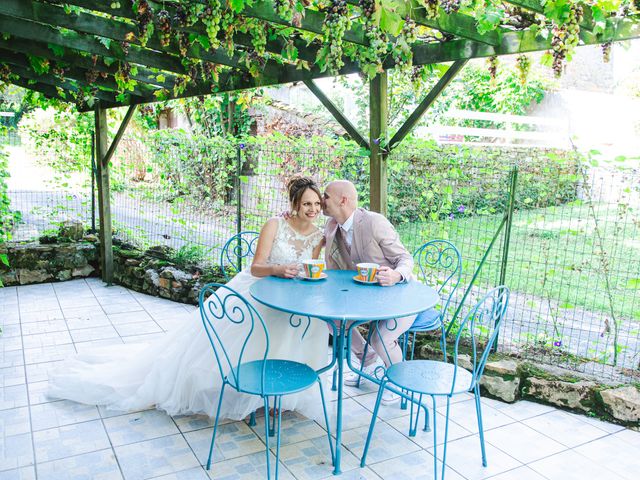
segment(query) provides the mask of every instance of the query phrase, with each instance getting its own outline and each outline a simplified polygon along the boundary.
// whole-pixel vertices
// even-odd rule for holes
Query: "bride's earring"
[[[298,212],[294,209],[295,210],[291,210],[290,215],[293,217],[297,216]]]

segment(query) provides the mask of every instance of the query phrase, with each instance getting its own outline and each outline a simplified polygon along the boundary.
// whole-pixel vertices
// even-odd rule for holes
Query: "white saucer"
[[[351,278],[355,281],[362,284],[371,285],[379,284],[379,282],[377,280],[373,281],[368,281],[360,279],[358,275],[355,276]]]
[[[317,281],[326,279],[328,276],[327,274],[323,272],[320,276],[319,278],[315,278],[307,277],[302,275],[298,275],[298,277],[296,278],[309,281]]]

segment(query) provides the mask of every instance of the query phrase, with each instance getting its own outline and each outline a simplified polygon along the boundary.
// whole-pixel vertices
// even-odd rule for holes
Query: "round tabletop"
[[[377,284],[362,284],[354,281],[355,271],[326,270],[327,279],[312,281],[301,279],[285,279],[271,276],[260,279],[250,287],[250,293],[255,300],[274,309],[296,314],[328,320],[380,320],[403,317],[416,314],[435,306],[439,300],[439,295],[433,288],[415,281],[395,285],[391,287],[383,287]]]

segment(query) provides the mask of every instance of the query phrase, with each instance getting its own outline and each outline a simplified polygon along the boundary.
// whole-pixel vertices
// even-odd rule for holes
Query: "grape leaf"
[[[401,31],[404,24],[402,17],[398,14],[394,12],[383,9],[382,8],[380,16],[380,27],[383,31],[388,33],[392,35],[398,35]]]

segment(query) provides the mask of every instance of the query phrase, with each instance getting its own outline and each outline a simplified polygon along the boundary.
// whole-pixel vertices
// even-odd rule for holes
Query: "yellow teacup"
[[[325,264],[323,260],[315,259],[307,260],[302,261],[303,271],[304,269],[304,275],[308,278],[316,279],[321,278],[322,273],[325,267]]]
[[[359,263],[355,266],[357,267],[358,275],[360,280],[368,282],[372,282],[376,281],[376,275],[380,265],[375,263]]]

